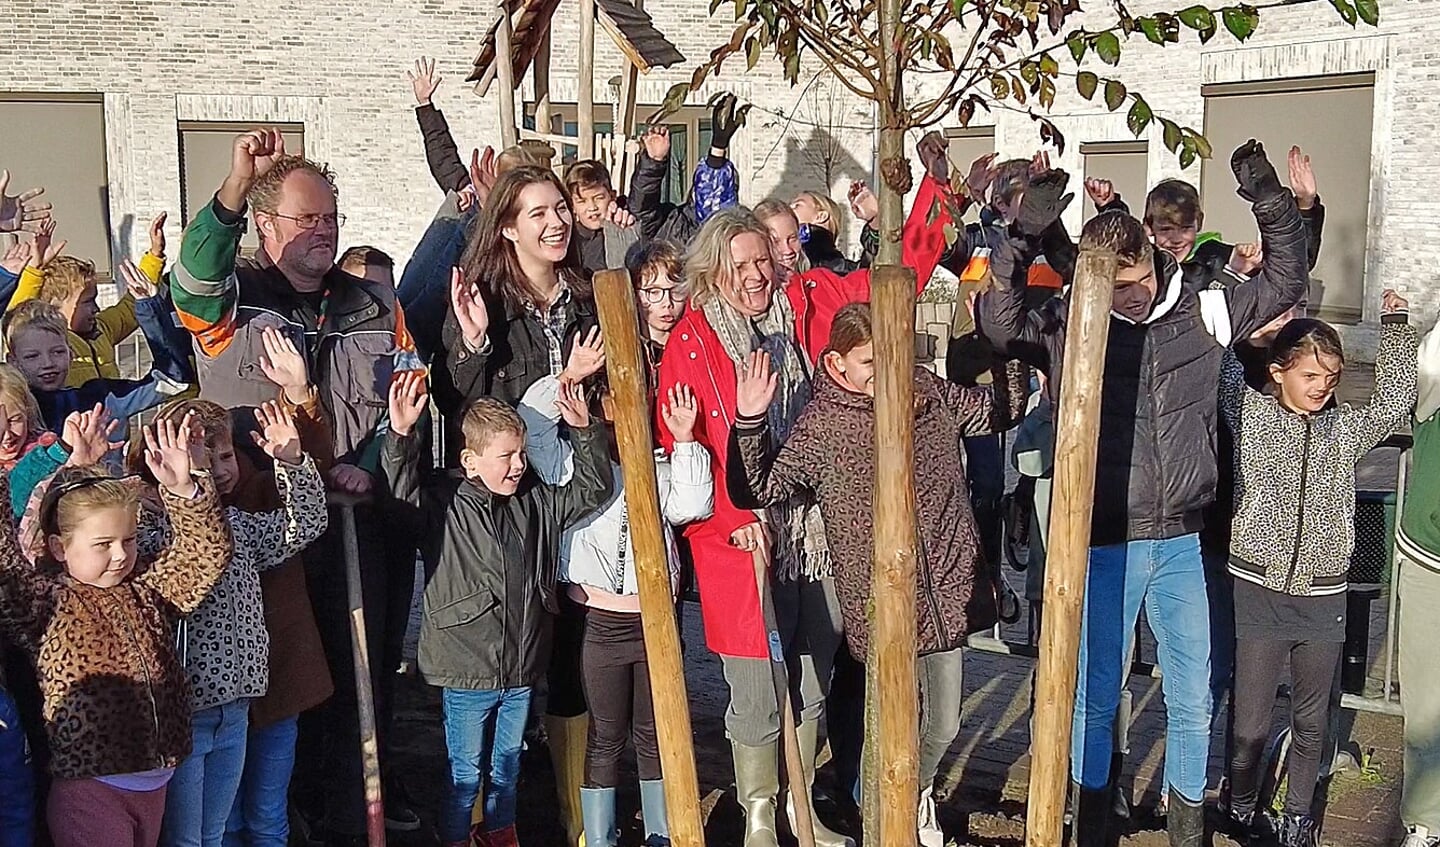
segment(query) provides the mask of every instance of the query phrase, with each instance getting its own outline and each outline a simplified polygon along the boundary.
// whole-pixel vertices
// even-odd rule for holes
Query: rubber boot
[[[1203,803],[1191,803],[1172,788],[1169,791],[1169,799],[1167,819],[1167,829],[1170,847],[1202,847],[1205,843],[1205,820]]]
[[[817,720],[800,724],[797,728],[798,745],[804,779],[803,796],[797,796],[796,786],[791,785],[787,802],[787,816],[793,833],[796,829],[796,819],[793,805],[796,801],[810,803],[811,819],[813,823],[815,847],[855,847],[855,840],[829,829],[823,824],[815,811],[812,798],[819,741],[819,724]]]
[[[1099,789],[1080,788],[1073,826],[1072,844],[1076,847],[1108,847],[1111,827],[1113,796],[1113,787],[1107,786]]]
[[[743,847],[778,847],[776,828],[776,812],[779,789],[779,755],[778,742],[756,747],[731,742],[736,781],[737,799],[745,814],[745,831]]]
[[[1131,814],[1131,806],[1128,790],[1122,783],[1121,778],[1125,755],[1122,751],[1115,751],[1112,756],[1109,778],[1114,794],[1112,805],[1112,811],[1115,819],[1122,821],[1129,821]]]
[[[585,847],[584,828],[580,805],[580,791],[584,776],[584,765],[588,726],[588,713],[569,718],[547,715],[544,720],[550,754],[555,775],[559,815],[565,831],[567,847]]]
[[[619,833],[616,822],[616,788],[595,788],[581,787],[580,792],[580,803],[586,847],[617,847]]]
[[[943,831],[939,824],[933,786],[928,786],[921,792],[919,806],[917,826],[918,840],[920,847],[945,847],[945,839]]]
[[[664,790],[664,784],[663,780],[640,780],[640,795],[643,825],[646,839],[643,843],[644,847],[669,847],[670,843],[666,800]]]

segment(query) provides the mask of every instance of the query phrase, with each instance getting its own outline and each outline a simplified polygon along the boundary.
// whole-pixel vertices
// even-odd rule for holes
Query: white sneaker
[[[918,840],[921,847],[945,847],[945,837],[938,821],[936,805],[933,794],[933,787],[928,787],[921,792],[918,813]]]
[[[1431,835],[1426,827],[1420,826],[1411,826],[1408,830],[1408,834],[1401,847],[1440,847],[1440,834]]]

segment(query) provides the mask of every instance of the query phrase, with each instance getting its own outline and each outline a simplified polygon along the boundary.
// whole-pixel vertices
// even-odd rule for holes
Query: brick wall
[[[242,6],[209,0],[105,0],[9,0],[5,5],[7,62],[0,64],[0,92],[104,93],[112,222],[180,206],[177,120],[298,121],[306,124],[307,151],[337,169],[345,214],[344,244],[372,243],[403,258],[412,249],[439,198],[428,176],[403,70],[417,54],[436,55],[446,80],[435,100],[449,118],[462,148],[497,141],[494,96],[480,100],[462,83],[492,15],[458,0],[266,0]],[[1425,32],[1440,9],[1440,0],[1386,0],[1381,29],[1349,29],[1324,2],[1266,11],[1260,31],[1244,46],[1220,36],[1204,48],[1192,42],[1162,51],[1138,39],[1128,44],[1120,75],[1170,117],[1197,127],[1204,123],[1201,83],[1369,71],[1377,76],[1372,196],[1326,200],[1370,204],[1366,319],[1374,321],[1381,286],[1400,288],[1428,323],[1440,306],[1431,271],[1440,260],[1440,242],[1429,235],[1440,227],[1440,161],[1432,151],[1440,125],[1438,49]],[[760,106],[734,147],[747,201],[821,185],[816,166],[800,149],[827,123],[839,123],[843,149],[831,188],[869,175],[873,151],[868,105],[840,96],[834,119],[820,113],[829,107],[785,83],[773,61],[742,75],[743,57],[717,82]],[[648,10],[690,61],[687,66],[642,77],[640,100],[653,104],[731,31],[728,4],[710,19],[707,0],[651,0]],[[1071,142],[1057,163],[1079,172],[1079,142],[1129,139],[1122,120],[1068,95],[1062,83],[1057,120]],[[1025,155],[1037,145],[1034,126],[1024,115],[1001,112],[995,121],[997,146],[1004,155]],[[600,31],[598,35],[596,101],[609,102],[608,78],[620,70],[619,55]],[[554,100],[573,99],[574,49],[557,47],[552,65]],[[1149,168],[1150,181],[1176,174],[1198,181],[1198,166],[1185,173],[1154,137]],[[575,4],[565,0],[554,22],[555,45],[574,45],[577,33]],[[135,227],[121,253],[143,251],[143,228]],[[1131,1],[1132,12],[1172,7],[1170,3]],[[172,238],[178,237],[178,216],[172,215]]]

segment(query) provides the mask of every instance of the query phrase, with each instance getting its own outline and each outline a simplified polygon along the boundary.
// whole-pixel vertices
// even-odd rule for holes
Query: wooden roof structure
[[[645,73],[656,67],[668,67],[685,61],[685,57],[656,27],[648,14],[625,0],[593,0],[597,3],[598,20],[626,57],[640,72]],[[506,0],[504,5],[512,20],[512,78],[518,82],[534,60],[549,29],[560,0]],[[496,36],[499,20],[488,31],[467,82],[477,82],[482,97],[496,76]]]

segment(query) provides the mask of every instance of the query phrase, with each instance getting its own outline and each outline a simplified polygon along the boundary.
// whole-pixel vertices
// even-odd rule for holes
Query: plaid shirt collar
[[[526,313],[543,329],[546,338],[549,356],[549,370],[552,377],[557,375],[564,369],[564,352],[563,347],[565,332],[570,320],[573,299],[571,290],[568,284],[562,279],[555,301],[543,310],[532,301],[526,299],[525,306]]]

